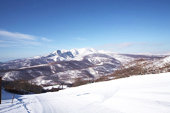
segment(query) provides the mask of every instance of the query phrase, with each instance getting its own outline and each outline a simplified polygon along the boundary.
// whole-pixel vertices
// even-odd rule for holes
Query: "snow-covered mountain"
[[[30,58],[14,60],[4,63],[0,64],[0,74],[3,78],[3,80],[10,81],[21,79],[29,80],[32,82],[39,84],[56,84],[64,81],[65,82],[73,82],[75,78],[91,79],[95,79],[101,77],[99,76],[103,76],[108,75],[112,73],[122,64],[132,61],[136,59],[144,58],[145,59],[157,59],[162,58],[162,56],[144,55],[121,54],[99,50],[96,50],[92,48],[82,48],[82,49],[60,50],[55,51],[49,54],[42,56],[38,56]]]

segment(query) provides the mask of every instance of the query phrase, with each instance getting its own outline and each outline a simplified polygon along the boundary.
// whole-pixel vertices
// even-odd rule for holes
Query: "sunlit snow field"
[[[126,78],[109,81],[106,82],[94,83],[82,86],[67,89],[56,92],[40,94],[24,95],[15,95],[14,103],[11,103],[13,94],[8,93],[2,90],[2,103],[0,106],[0,113],[170,113],[170,73],[161,73],[163,74],[144,75],[134,76]]]

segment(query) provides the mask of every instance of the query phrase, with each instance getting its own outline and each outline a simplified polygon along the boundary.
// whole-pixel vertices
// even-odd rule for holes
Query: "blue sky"
[[[162,54],[169,54],[170,52],[170,0],[0,0],[0,61],[4,62],[5,61],[21,58],[33,57],[34,56],[47,54],[56,50],[61,49],[68,49],[89,47],[101,50],[105,50],[110,51],[121,53],[139,53]]]

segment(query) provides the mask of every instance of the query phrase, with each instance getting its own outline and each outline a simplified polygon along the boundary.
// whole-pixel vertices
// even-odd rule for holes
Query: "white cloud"
[[[122,43],[114,43],[102,45],[98,47],[98,49],[107,50],[116,52],[121,53],[127,53],[131,54],[129,53],[138,54],[170,54],[170,52],[168,48],[169,48],[169,44],[168,42],[164,43],[166,42],[126,42]]]
[[[16,43],[18,42],[8,41],[0,40],[0,43]]]
[[[144,42],[137,43],[129,42],[125,42],[123,43],[115,43],[107,44],[99,46],[99,48],[110,50],[112,51],[113,50],[121,50],[129,48],[133,46],[142,46],[147,44]]]
[[[130,42],[126,42],[128,43],[122,43],[118,44],[119,49],[120,48],[129,47],[133,44]]]
[[[19,33],[15,33],[3,30],[0,30],[0,47],[16,47],[16,44],[19,48],[19,46],[21,47],[25,46],[23,47],[33,46],[37,46],[42,45],[43,42],[46,42],[53,41],[44,37],[39,37],[31,35]]]
[[[40,38],[44,41],[48,41],[47,42],[53,41],[49,39],[42,37],[44,38]]]
[[[133,43],[129,42],[125,42],[127,43],[117,43],[107,44],[100,46],[100,47],[112,50],[117,49],[125,48],[129,47],[133,45]]]
[[[18,33],[14,33],[2,30],[0,32],[0,36],[3,36],[17,39],[31,40],[36,40],[36,37],[31,35],[24,34]]]

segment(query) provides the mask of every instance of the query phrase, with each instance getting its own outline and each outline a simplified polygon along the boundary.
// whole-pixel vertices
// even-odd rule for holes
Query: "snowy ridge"
[[[42,56],[38,56],[30,58],[27,59],[52,59],[54,61],[61,61],[76,60],[82,60],[83,58],[83,56],[90,54],[99,53],[98,51],[92,48],[82,48],[80,49],[75,49],[67,50],[63,49],[61,50],[57,50],[49,54]]]

